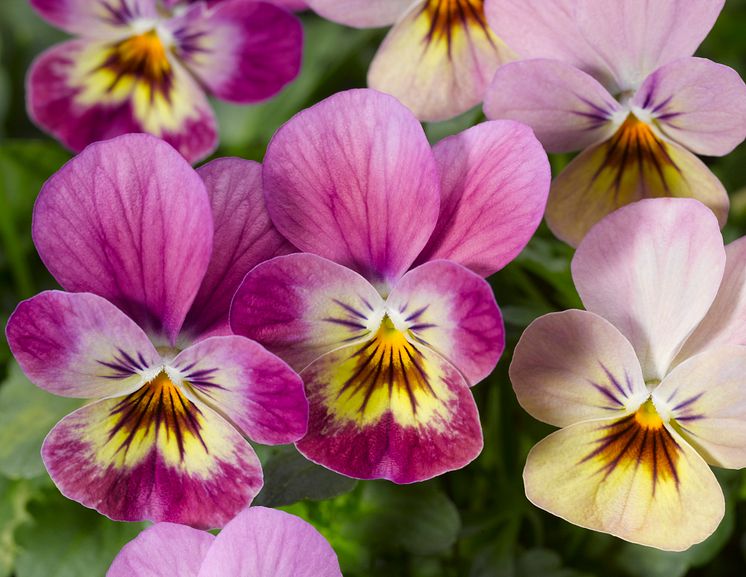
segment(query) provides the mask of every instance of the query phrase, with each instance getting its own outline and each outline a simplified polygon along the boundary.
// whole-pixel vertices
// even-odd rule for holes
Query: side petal
[[[41,388],[57,395],[80,398],[99,398],[124,394],[140,384],[146,371],[160,364],[161,359],[146,335],[135,323],[107,300],[89,293],[66,293],[58,291],[47,291],[19,304],[9,320],[6,329],[8,344],[19,365],[32,382]]]
[[[372,285],[355,272],[315,255],[304,253],[278,257],[256,267],[248,274],[235,295],[231,309],[231,328],[236,333],[257,341],[290,364],[295,370],[300,370],[322,355],[335,349],[366,338],[377,325],[383,313],[384,303]]]
[[[169,145],[151,136],[140,134],[125,136],[90,146],[49,179],[42,189],[35,204],[32,231],[35,245],[45,265],[63,287],[69,291],[95,293],[114,303],[142,327],[174,342],[204,275],[211,254],[213,227],[208,198],[202,180],[183,158]]]
[[[307,430],[308,406],[301,379],[288,365],[253,341],[234,335],[208,338],[179,353],[172,363],[200,400],[207,404],[223,415],[255,442],[270,445],[291,443],[301,438]]]
[[[175,575],[182,577],[198,577],[200,568],[216,538],[210,533],[182,525],[167,523],[160,523],[146,529],[136,538],[125,546],[116,557],[105,577],[171,577]]]
[[[205,11],[200,6],[167,23],[174,37],[176,55],[214,95],[224,100],[237,103],[257,102],[273,96],[296,77],[300,69],[303,44],[303,31],[300,21],[291,13],[270,3],[251,0],[225,0]]]
[[[250,575],[254,577],[342,577],[336,554],[326,540],[312,525],[297,517],[279,510],[260,507],[252,507],[243,511],[221,531],[207,555],[199,577],[214,577],[220,575]]]
[[[368,74],[368,85],[372,88],[394,95],[421,120],[434,121],[446,120],[462,113],[481,102],[485,91],[498,66],[514,58],[513,54],[490,29],[486,21],[481,0],[460,0],[445,2],[438,0],[422,0],[413,5],[404,17],[391,29],[370,66]]]
[[[647,78],[630,103],[649,114],[664,134],[693,152],[706,155],[721,156],[728,154],[746,138],[746,86],[738,73],[731,68],[702,58],[683,58],[672,62],[660,68]]]
[[[387,479],[400,484],[422,481],[465,466],[481,453],[483,443],[477,408],[465,379],[443,358],[423,346],[400,343],[402,347],[393,347],[374,339],[363,344],[344,348],[324,356],[301,373],[310,402],[310,418],[308,434],[295,445],[308,459],[344,475],[362,479]]]
[[[408,332],[414,342],[429,347],[444,357],[463,374],[470,385],[476,384],[491,373],[504,350],[505,342],[504,324],[491,287],[483,279],[459,265],[448,261],[433,261],[424,264],[407,273],[394,288],[387,301],[387,309]]]
[[[71,34],[80,35],[86,37],[105,37],[118,34],[126,33],[130,24],[138,20],[153,19],[158,17],[156,0],[30,0],[31,6],[47,21]]]
[[[746,388],[743,383],[746,372],[746,347],[735,345],[726,345],[710,349],[689,359],[674,369],[652,393],[657,403],[668,410],[676,429],[710,464],[726,468],[739,469],[746,467]]]
[[[435,158],[441,173],[441,209],[436,227],[426,247],[417,259],[418,263],[436,259],[446,259],[458,262],[485,277],[499,270],[515,258],[526,245],[540,224],[546,204],[551,178],[551,173],[546,154],[528,127],[511,121],[494,121],[483,123],[439,142],[434,148]]]
[[[439,177],[431,149],[420,124],[408,110],[392,97],[370,90],[349,90],[335,95],[296,115],[275,134],[268,148],[264,164],[264,187],[270,216],[281,233],[302,251],[314,253],[354,269],[373,282],[385,284],[394,282],[407,270],[426,243],[437,221],[439,208]]]
[[[630,116],[610,140],[587,149],[575,158],[555,179],[550,190],[546,214],[547,223],[556,236],[571,245],[577,246],[591,227],[606,216],[619,208],[643,199],[666,197],[696,199],[711,209],[722,226],[726,223],[729,207],[728,194],[719,180],[700,159],[676,143],[661,139],[649,126]]]
[[[209,334],[230,334],[229,319],[229,307],[236,290],[247,273],[258,264],[277,256],[294,252],[295,248],[282,237],[271,222],[265,204],[261,181],[262,167],[256,162],[235,158],[221,158],[202,166],[197,171],[205,184],[211,205],[214,231],[212,256],[198,293],[185,321],[184,331],[197,338]]]
[[[632,344],[640,361],[646,381],[662,379],[683,342],[702,319],[712,303],[722,280],[726,257],[717,221],[712,213],[702,204],[693,200],[675,199],[653,199],[635,203],[613,213],[592,229],[578,248],[572,263],[572,274],[577,289],[587,309],[610,321]]]
[[[647,429],[637,424],[633,415],[621,421],[609,420],[586,421],[555,432],[539,443],[529,453],[524,473],[525,494],[533,504],[576,525],[610,534],[629,541],[666,550],[681,551],[707,538],[718,526],[724,514],[724,497],[715,476],[699,455],[677,434],[665,428]]]
[[[318,14],[326,19],[353,27],[366,28],[383,27],[394,23],[404,14],[414,0],[307,0],[307,4]]]
[[[163,45],[151,31],[143,34],[127,37],[117,42],[68,41],[53,47],[41,54],[32,64],[27,77],[26,103],[29,116],[41,129],[52,134],[70,149],[79,152],[89,144],[128,133],[147,132],[166,140],[176,148],[190,161],[200,160],[212,152],[217,144],[216,120],[202,89],[177,60],[169,57]],[[144,66],[139,58],[144,58],[143,47],[149,47],[154,59]]]
[[[518,400],[522,407],[535,418],[552,425],[562,427],[584,420],[606,418],[635,411],[649,395],[636,354],[630,343],[612,324],[595,314],[577,309],[543,316],[530,324],[523,334],[516,348],[510,368],[510,378]]]
[[[42,457],[51,478],[64,495],[116,521],[166,521],[201,528],[221,527],[251,502],[262,486],[261,466],[252,448],[236,429],[208,407],[191,402],[163,373],[154,381],[127,397],[96,402],[67,416],[49,433],[42,447]]]
[[[615,117],[621,109],[620,105],[596,79],[571,65],[558,60],[532,59],[506,64],[498,69],[485,95],[484,110],[486,116],[491,119],[512,119],[528,124],[534,131],[537,137],[549,152],[568,152],[585,148],[604,141],[611,137],[618,127]]]

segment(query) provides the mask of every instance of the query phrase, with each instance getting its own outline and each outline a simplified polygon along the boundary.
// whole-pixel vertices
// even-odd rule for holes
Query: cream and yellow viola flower
[[[509,374],[520,404],[537,419],[561,428],[537,444],[529,453],[524,472],[526,495],[535,505],[580,526],[612,534],[626,540],[667,550],[684,550],[711,535],[724,515],[724,495],[709,465],[737,469],[746,466],[746,292],[746,241],[742,239],[724,247],[716,217],[703,204],[691,199],[647,199],[620,209],[597,224],[581,243],[572,263],[573,278],[586,310],[572,310],[542,316],[527,328],[515,351]]]

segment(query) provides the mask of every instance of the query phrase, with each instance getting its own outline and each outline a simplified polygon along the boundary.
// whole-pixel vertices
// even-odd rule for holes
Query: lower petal
[[[611,139],[588,149],[575,158],[553,182],[546,213],[547,222],[556,236],[575,247],[594,224],[618,208],[644,198],[667,197],[687,197],[699,200],[714,212],[722,226],[727,218],[729,202],[727,193],[719,180],[702,161],[678,144],[662,140],[644,123],[630,116]]]
[[[311,410],[308,434],[296,446],[309,459],[344,475],[364,479],[385,478],[398,483],[418,482],[463,467],[477,457],[482,447],[482,434],[475,402],[463,377],[448,363],[427,348],[411,345],[402,337],[389,332],[364,344],[339,350],[324,356],[301,373],[305,382]]]
[[[634,414],[619,420],[586,421],[555,432],[536,445],[529,454],[524,472],[526,495],[533,504],[581,527],[608,533],[629,541],[666,550],[681,551],[705,539],[716,529],[724,514],[724,500],[722,491],[714,475],[702,458],[676,433],[664,427],[659,420],[653,428],[638,422]]]
[[[482,0],[454,0],[447,2],[436,0],[426,0],[411,7],[407,15],[392,28],[371,65],[368,77],[369,86],[394,95],[414,112],[419,119],[431,121],[444,120],[464,112],[481,101],[487,86],[499,65],[513,58],[512,52],[492,32],[487,25]]]
[[[100,401],[82,408],[61,420],[46,438],[42,450],[43,460],[52,479],[64,495],[115,520],[128,521],[165,521],[203,528],[221,527],[251,502],[262,486],[261,466],[252,448],[232,426],[208,407],[195,405],[162,373],[152,382],[127,397]]]

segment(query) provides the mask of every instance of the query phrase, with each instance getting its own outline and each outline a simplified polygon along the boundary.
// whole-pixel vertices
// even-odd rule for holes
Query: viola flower
[[[746,87],[737,72],[726,66],[691,56],[716,21],[725,0],[671,0],[651,2],[644,0],[487,0],[486,13],[491,26],[511,47],[528,60],[512,63],[499,69],[484,99],[487,118],[510,118],[528,123],[549,152],[583,151],[554,179],[546,213],[548,224],[556,236],[575,247],[594,224],[615,209],[645,197],[695,197],[713,210],[722,226],[728,217],[729,199],[719,179],[694,155],[724,156],[746,138]]]
[[[281,7],[251,0],[224,0],[219,2],[158,0],[31,0],[31,4],[43,18],[78,38],[55,46],[40,55],[31,66],[27,81],[27,109],[34,122],[76,152],[93,142],[132,132],[147,132],[166,140],[193,163],[211,154],[217,144],[216,120],[204,90],[219,98],[233,103],[254,103],[273,96],[298,75],[302,50],[302,28],[298,19]]]
[[[41,454],[50,476],[65,496],[119,521],[171,521],[201,527],[220,527],[251,502],[263,484],[260,463],[244,435],[263,444],[293,443],[306,431],[308,408],[300,378],[282,361],[251,340],[230,334],[227,315],[231,298],[245,273],[262,260],[293,250],[271,225],[262,197],[260,164],[234,159],[217,160],[195,172],[173,147],[151,136],[138,133],[91,145],[48,180],[35,203],[32,229],[34,242],[45,265],[66,291],[46,291],[18,305],[6,328],[8,343],[25,374],[40,388],[62,396],[95,400],[61,420],[45,439]]]
[[[309,432],[296,446],[307,458],[342,474],[363,479],[386,478],[402,484],[422,480],[465,466],[479,454],[483,440],[477,410],[469,388],[491,373],[504,347],[503,323],[491,289],[483,279],[512,260],[527,243],[541,220],[550,178],[547,157],[528,127],[509,121],[485,123],[441,142],[432,150],[416,117],[394,98],[371,90],[354,90],[338,94],[295,116],[275,134],[266,153],[263,180],[269,214],[278,230],[304,253],[279,257],[258,265],[247,275],[232,302],[230,324],[235,333],[254,338],[302,373],[310,405]]]
[[[337,558],[332,548],[315,528],[296,516],[277,510],[259,507],[251,507],[241,512],[216,536],[204,531],[169,523],[159,523],[147,529],[122,549],[107,573],[107,577],[226,577],[342,577]]]
[[[448,119],[464,112],[482,101],[486,88],[499,65],[513,59],[513,54],[488,26],[484,11],[484,0],[307,0],[308,6],[326,19],[360,28],[372,28],[393,25],[371,64],[368,74],[368,86],[392,94],[412,110],[420,120],[437,121]]]
[[[524,472],[525,492],[532,503],[575,524],[614,535],[630,541],[667,550],[684,550],[712,534],[724,514],[724,495],[708,465],[737,469],[746,467],[746,272],[746,238],[724,247],[716,217],[703,204],[691,199],[647,199],[620,209],[594,226],[579,246],[571,266],[574,281],[587,311],[573,310],[542,316],[526,329],[516,349],[509,373],[519,402],[533,417],[561,428],[536,445],[529,454]]]

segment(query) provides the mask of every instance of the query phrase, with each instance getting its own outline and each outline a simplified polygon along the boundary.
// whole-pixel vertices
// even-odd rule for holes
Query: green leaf
[[[0,577],[7,577],[12,574],[15,566],[15,560],[19,550],[15,537],[15,533],[18,527],[31,519],[27,511],[27,505],[39,487],[28,481],[13,481],[0,476]]]
[[[33,385],[23,374],[14,361],[10,366],[8,379],[0,388],[0,474],[13,478],[32,478],[44,474],[44,468],[40,455],[40,450],[43,440],[49,431],[60,419],[80,406],[80,401],[54,396]]]

